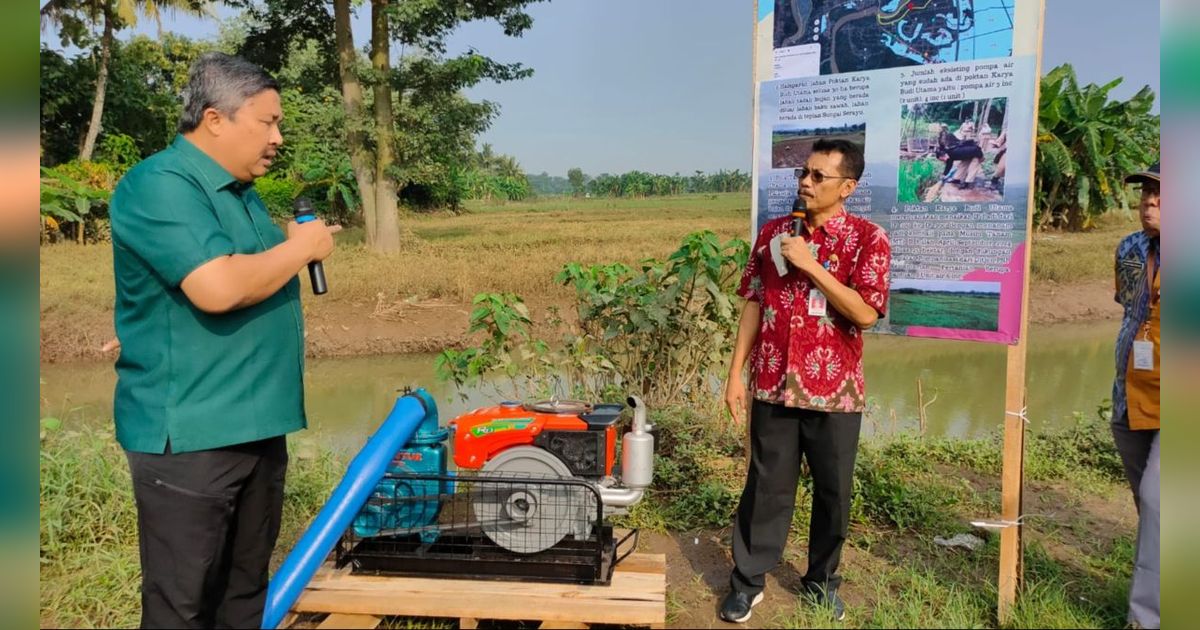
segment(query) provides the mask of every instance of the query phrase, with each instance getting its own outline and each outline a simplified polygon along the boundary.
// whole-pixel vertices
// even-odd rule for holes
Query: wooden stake
[[[1024,386],[1026,355],[1025,323],[1023,319],[1019,344],[1008,347],[1007,360],[1006,394],[1002,464],[1002,521],[1019,524],[1022,510],[1024,447],[1025,390]],[[998,588],[998,615],[1001,625],[1005,625],[1010,617],[1021,581],[1023,548],[1021,525],[1015,524],[1001,529]]]
[[[917,389],[919,429],[921,437],[925,436],[926,426],[925,405],[924,407],[922,384],[921,380],[918,376],[917,381]]]
[[[927,410],[928,406],[935,402],[938,396],[938,392],[936,389],[933,397],[928,401],[924,400],[922,380],[918,377],[917,382],[918,392],[919,422],[920,434],[924,438],[927,428]]]
[[[1029,188],[1027,200],[1026,232],[1019,337],[1018,343],[1008,347],[1007,352],[1001,508],[1002,520],[1011,524],[1001,530],[998,584],[998,600],[997,615],[1000,625],[1006,625],[1010,621],[1023,575],[1023,544],[1022,527],[1024,448],[1024,434],[1026,419],[1026,392],[1025,388],[1028,322],[1028,309],[1032,239],[1032,221],[1035,208],[1035,170],[1036,160],[1037,106],[1040,95],[1040,86],[1045,0],[1037,0],[1038,30],[1035,65],[1034,118],[1030,140],[1032,149],[1029,170]]]

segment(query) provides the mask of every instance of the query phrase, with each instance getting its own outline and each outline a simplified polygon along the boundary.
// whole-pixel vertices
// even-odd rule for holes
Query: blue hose
[[[349,465],[346,475],[270,581],[262,623],[264,629],[276,628],[367,500],[381,479],[397,451],[408,442],[421,422],[429,416],[436,423],[437,414],[434,400],[425,390],[419,389],[411,394],[399,397],[387,418]]]

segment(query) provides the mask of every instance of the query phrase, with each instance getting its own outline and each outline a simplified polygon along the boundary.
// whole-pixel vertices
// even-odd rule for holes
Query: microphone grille
[[[294,200],[293,204],[294,214],[298,215],[305,214],[310,214],[315,212],[313,204],[308,198],[301,197]]]

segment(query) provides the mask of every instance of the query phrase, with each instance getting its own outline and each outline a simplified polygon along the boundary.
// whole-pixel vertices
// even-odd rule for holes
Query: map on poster
[[[863,150],[865,168],[844,208],[881,226],[888,235],[892,250],[890,298],[875,332],[1015,344],[1021,327],[1035,126],[1040,0],[759,0],[755,151],[752,226],[789,214],[801,184],[796,177],[820,141],[852,142]]]
[[[1011,56],[1013,40],[1013,0],[776,0],[773,39],[776,65],[775,78],[824,75],[937,63],[948,63]]]

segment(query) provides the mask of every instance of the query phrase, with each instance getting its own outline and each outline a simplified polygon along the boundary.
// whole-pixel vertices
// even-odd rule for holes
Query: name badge
[[[1133,363],[1136,370],[1154,370],[1153,357],[1153,342],[1145,340],[1135,340],[1133,344],[1134,359]]]
[[[827,313],[827,302],[826,298],[820,290],[813,288],[808,295],[808,316],[824,317]]]

